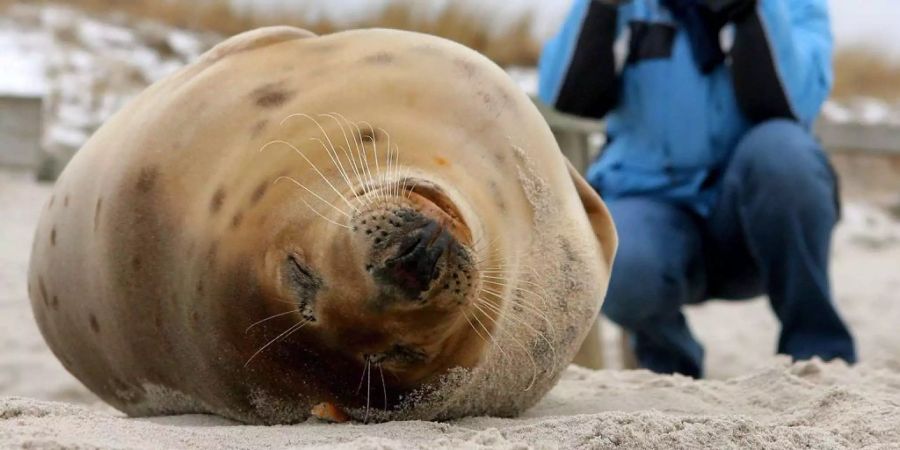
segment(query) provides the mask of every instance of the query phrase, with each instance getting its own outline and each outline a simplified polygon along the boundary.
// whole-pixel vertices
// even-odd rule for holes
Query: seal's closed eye
[[[375,364],[384,364],[402,366],[407,366],[419,363],[424,363],[427,359],[427,355],[425,351],[419,348],[402,344],[394,344],[389,350],[379,353],[363,355],[364,358]]]
[[[298,309],[305,320],[315,321],[314,306],[315,297],[322,286],[322,281],[312,270],[309,266],[302,262],[299,256],[290,253],[285,260],[284,270],[285,280],[289,285],[290,291],[294,293],[298,305]]]

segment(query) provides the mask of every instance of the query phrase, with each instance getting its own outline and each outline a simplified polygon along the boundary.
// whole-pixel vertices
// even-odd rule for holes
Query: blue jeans
[[[799,360],[818,356],[826,360],[840,358],[852,363],[856,360],[853,340],[832,301],[828,277],[828,263],[831,234],[838,217],[835,175],[822,150],[806,130],[790,121],[766,121],[750,131],[739,144],[718,183],[719,197],[710,217],[700,217],[689,210],[662,200],[645,197],[627,197],[607,202],[619,231],[620,243],[603,311],[610,319],[632,332],[635,353],[641,366],[659,373],[680,373],[695,377],[702,377],[703,348],[691,334],[680,307],[710,299],[747,299],[766,293],[782,326],[777,351]]]

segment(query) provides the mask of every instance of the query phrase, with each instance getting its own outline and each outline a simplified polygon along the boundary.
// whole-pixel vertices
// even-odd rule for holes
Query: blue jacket
[[[607,115],[608,143],[600,158],[589,167],[587,180],[607,198],[635,195],[657,196],[687,205],[701,214],[707,214],[715,197],[716,178],[743,134],[755,123],[776,118],[790,118],[810,127],[832,86],[831,54],[833,45],[826,0],[750,0],[744,13],[731,19],[725,30],[732,43],[727,61],[704,74],[694,59],[688,34],[660,0],[634,0],[616,8],[593,0],[576,0],[560,32],[544,46],[539,66],[539,97],[563,112],[598,118]],[[614,49],[619,41],[629,53],[618,69]]]

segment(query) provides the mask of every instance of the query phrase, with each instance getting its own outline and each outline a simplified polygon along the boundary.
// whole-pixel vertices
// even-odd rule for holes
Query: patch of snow
[[[43,95],[47,88],[44,73],[45,55],[43,51],[49,44],[50,38],[44,33],[18,26],[10,21],[0,19],[0,68],[0,95],[6,95],[26,97],[38,97]]]

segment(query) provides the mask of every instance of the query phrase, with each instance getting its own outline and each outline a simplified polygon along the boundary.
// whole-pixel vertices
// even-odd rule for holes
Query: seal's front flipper
[[[599,244],[603,256],[608,268],[611,269],[618,242],[617,234],[613,220],[605,204],[597,193],[578,172],[567,159],[566,162],[568,170]]]
[[[336,423],[343,423],[348,421],[349,417],[347,414],[332,403],[324,402],[314,406],[311,411],[311,415],[321,420]]]

